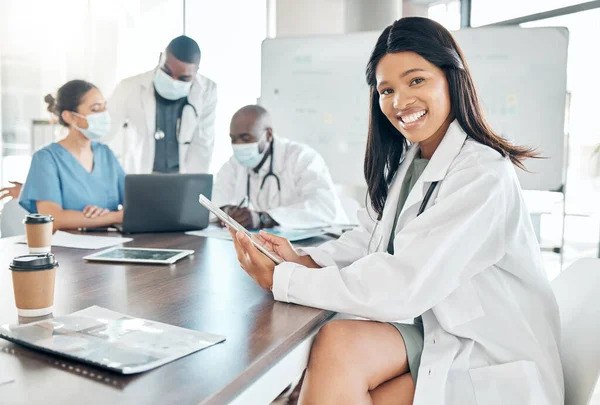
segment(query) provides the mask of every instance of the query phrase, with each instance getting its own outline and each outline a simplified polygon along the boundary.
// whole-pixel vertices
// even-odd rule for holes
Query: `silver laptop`
[[[125,179],[124,213],[123,224],[115,227],[123,233],[177,232],[202,229],[208,226],[210,212],[198,203],[199,194],[212,195],[213,176],[209,174],[145,174],[143,175],[127,175]]]

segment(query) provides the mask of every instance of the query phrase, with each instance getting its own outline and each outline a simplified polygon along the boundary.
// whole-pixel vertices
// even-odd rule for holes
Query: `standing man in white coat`
[[[278,225],[288,228],[308,228],[348,222],[334,187],[328,168],[320,155],[310,147],[274,135],[270,114],[263,107],[256,105],[249,105],[242,108],[233,115],[230,126],[230,136],[234,155],[224,164],[215,177],[212,200],[238,222],[248,229],[256,229],[269,228]]]
[[[564,384],[559,353],[560,327],[557,303],[542,265],[540,250],[513,166],[524,167],[524,160],[537,155],[532,149],[512,144],[494,132],[486,122],[464,56],[450,33],[441,24],[425,18],[409,17],[398,20],[384,30],[374,48],[365,72],[371,93],[371,115],[364,166],[370,201],[371,215],[363,215],[361,228],[348,232],[339,239],[298,253],[287,240],[261,232],[264,243],[286,262],[276,265],[250,243],[243,233],[232,234],[240,263],[258,284],[273,293],[275,299],[359,316],[370,320],[338,320],[321,327],[313,345],[300,397],[300,404],[475,405],[564,405]],[[414,323],[400,322],[413,317]]]
[[[159,65],[151,71],[123,80],[116,88],[108,104],[113,123],[108,142],[120,161],[126,173],[140,174],[153,172],[172,173],[203,173],[208,172],[212,156],[214,136],[215,111],[217,102],[216,83],[198,73],[201,54],[198,44],[192,39],[186,36],[181,36],[172,40],[161,55]]]

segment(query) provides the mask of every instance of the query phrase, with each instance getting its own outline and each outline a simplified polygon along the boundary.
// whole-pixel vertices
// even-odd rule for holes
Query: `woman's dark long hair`
[[[461,50],[448,30],[438,23],[430,19],[418,17],[407,17],[396,21],[382,32],[371,55],[366,70],[366,77],[370,90],[370,122],[364,166],[364,171],[372,207],[380,220],[388,194],[388,187],[397,171],[402,157],[406,153],[408,146],[407,140],[391,123],[380,109],[375,74],[378,63],[386,54],[409,51],[417,54],[444,71],[447,80],[451,103],[451,110],[459,124],[469,137],[498,151],[503,157],[508,157],[519,168],[524,169],[523,159],[538,156],[532,148],[513,145],[494,132],[484,118],[475,87],[470,73]]]

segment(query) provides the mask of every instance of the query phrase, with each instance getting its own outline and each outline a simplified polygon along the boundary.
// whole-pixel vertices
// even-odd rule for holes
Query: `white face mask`
[[[241,144],[232,144],[233,153],[237,161],[243,166],[247,168],[254,168],[261,162],[269,148],[265,147],[262,153],[259,150],[259,140],[258,142]]]
[[[77,116],[85,119],[88,123],[88,129],[79,128],[74,121],[73,126],[89,139],[93,141],[98,140],[106,136],[110,130],[111,122],[110,116],[107,110],[102,112],[94,113],[84,116],[73,111],[72,113]]]
[[[155,89],[160,96],[168,100],[177,100],[189,95],[192,83],[193,82],[186,82],[174,79],[160,68],[156,68],[153,81]]]

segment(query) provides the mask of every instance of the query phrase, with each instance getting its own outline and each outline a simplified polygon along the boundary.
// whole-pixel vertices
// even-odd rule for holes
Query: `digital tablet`
[[[256,247],[264,254],[276,264],[280,264],[283,262],[274,255],[274,254],[261,244],[256,235],[250,232],[218,207],[202,194],[200,194],[199,199],[200,204],[201,204],[226,224],[237,231],[241,231],[245,233],[249,238],[253,245]]]
[[[115,247],[83,257],[83,259],[91,261],[126,262],[140,263],[157,264],[172,264],[182,258],[194,253],[193,250],[160,249],[146,248],[131,248]]]

